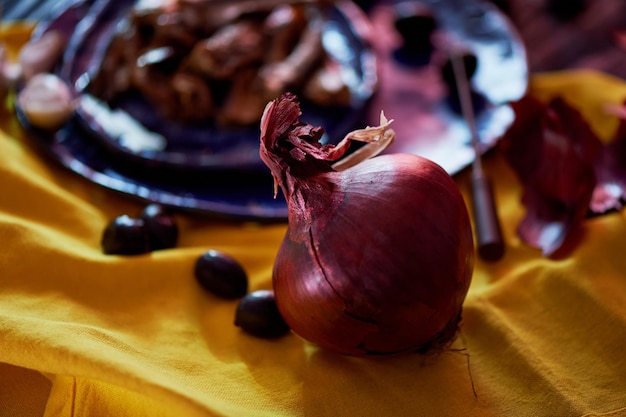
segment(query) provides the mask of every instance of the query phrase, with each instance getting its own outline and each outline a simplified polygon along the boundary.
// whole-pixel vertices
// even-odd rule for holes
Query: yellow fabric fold
[[[519,182],[497,151],[486,157],[485,166],[494,183],[507,246],[505,258],[496,264],[478,261],[465,307],[461,334],[450,350],[439,355],[414,355],[375,360],[346,357],[322,350],[292,334],[277,340],[261,340],[245,334],[233,324],[236,302],[219,299],[202,290],[193,278],[193,263],[207,249],[220,249],[240,261],[250,277],[250,290],[270,288],[272,263],[287,226],[221,222],[200,216],[179,214],[180,240],[177,248],[131,257],[103,255],[99,239],[108,220],[120,214],[138,214],[143,204],[89,183],[44,157],[20,129],[9,109],[0,110],[0,408],[0,417],[139,416],[412,416],[626,416],[626,355],[622,352],[626,334],[626,221],[624,211],[588,220],[573,251],[558,259],[547,259],[518,240],[515,230],[524,213]],[[533,74],[529,91],[544,99],[562,93],[592,119],[593,126],[607,138],[616,124],[598,109],[607,102],[620,103],[626,96],[626,83],[593,71]],[[467,198],[469,176],[464,172],[455,178]],[[26,39],[14,33],[9,39]]]

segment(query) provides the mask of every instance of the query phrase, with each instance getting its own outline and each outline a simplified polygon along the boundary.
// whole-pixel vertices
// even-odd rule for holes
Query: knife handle
[[[474,224],[479,256],[486,261],[498,261],[504,254],[505,248],[504,241],[494,199],[492,187],[491,183],[487,177],[483,176],[472,176],[472,191],[471,196],[474,218]]]

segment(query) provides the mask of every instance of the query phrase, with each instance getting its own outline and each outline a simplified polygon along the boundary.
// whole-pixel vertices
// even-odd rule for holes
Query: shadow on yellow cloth
[[[99,248],[101,233],[108,220],[121,213],[136,214],[142,205],[87,182],[36,154],[7,111],[0,116],[0,356],[0,416],[307,416],[541,416],[626,415],[626,255],[626,224],[623,211],[587,221],[581,242],[565,259],[542,259],[540,252],[521,244],[514,231],[523,214],[518,181],[497,152],[486,158],[486,169],[493,176],[508,249],[503,261],[492,264],[478,263],[465,307],[462,334],[450,351],[437,356],[411,355],[392,359],[366,360],[340,356],[315,348],[294,335],[271,341],[249,337],[233,325],[236,302],[221,300],[202,291],[193,278],[193,263],[208,248],[220,249],[240,260],[250,275],[250,290],[270,287],[273,260],[286,225],[227,224],[196,217],[178,216],[181,237],[178,248],[135,257],[104,256]],[[598,109],[605,101],[620,102],[626,95],[626,83],[592,71],[533,75],[531,91],[543,98],[562,93],[595,119],[592,124],[606,136],[611,122]],[[464,192],[468,189],[466,173],[456,179]]]

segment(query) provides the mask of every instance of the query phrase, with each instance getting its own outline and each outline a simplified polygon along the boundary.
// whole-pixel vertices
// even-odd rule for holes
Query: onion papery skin
[[[271,170],[288,203],[289,219],[287,231],[279,249],[273,268],[273,288],[278,309],[292,331],[305,339],[326,349],[353,356],[391,356],[411,352],[426,352],[445,347],[457,333],[463,305],[472,278],[474,259],[473,235],[465,202],[455,182],[446,171],[430,160],[411,154],[388,154],[365,160],[343,171],[334,171],[328,163],[293,151],[292,145],[282,146],[280,136],[289,136],[283,128],[273,139],[262,134],[262,157]]]

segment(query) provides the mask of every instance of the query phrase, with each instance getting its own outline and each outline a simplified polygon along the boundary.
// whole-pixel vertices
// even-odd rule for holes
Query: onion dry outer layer
[[[373,143],[392,133],[383,116],[381,127],[365,129],[347,137],[337,145],[323,145],[318,142],[324,130],[299,121],[300,109],[297,97],[288,93],[267,104],[261,123],[261,157],[270,169],[287,200],[289,212],[288,228],[274,264],[273,284],[277,306],[292,330],[305,339],[327,349],[354,356],[393,355],[408,352],[425,352],[446,346],[456,335],[463,305],[471,281],[474,259],[473,235],[466,206],[455,182],[438,164],[415,155],[390,154],[364,160],[342,171],[336,171],[330,163],[344,155],[350,141],[369,132]]]

